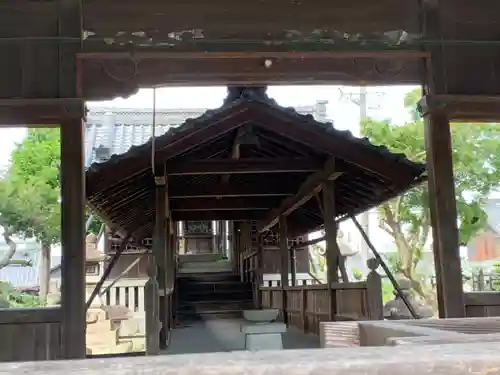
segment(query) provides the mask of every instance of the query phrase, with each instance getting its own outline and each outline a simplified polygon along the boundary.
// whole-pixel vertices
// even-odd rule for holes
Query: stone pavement
[[[173,329],[170,346],[164,353],[167,354],[185,354],[202,353],[225,352],[244,350],[244,338],[240,330],[240,325],[244,320],[229,319],[225,320],[210,320],[195,322],[191,325],[186,327]],[[284,349],[320,348],[319,337],[312,335],[306,335],[299,331],[293,328],[289,328],[283,336],[283,343]]]

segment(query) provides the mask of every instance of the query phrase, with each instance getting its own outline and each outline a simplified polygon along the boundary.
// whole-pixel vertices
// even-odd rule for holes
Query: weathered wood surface
[[[46,307],[44,308],[38,308],[0,309],[0,324],[19,324],[40,323],[61,322],[61,307]]]
[[[10,309],[0,310],[0,337],[3,339],[0,343],[0,362],[13,361],[30,361],[51,360],[61,358],[61,309],[57,307],[52,308]]]
[[[244,351],[240,352],[223,353],[132,358],[80,360],[70,361],[56,361],[40,363],[6,363],[0,365],[0,374],[11,374],[28,373],[34,375],[82,374],[133,375],[151,374],[158,375],[176,374],[219,375],[260,375],[264,373],[295,375],[331,374],[362,375],[388,374],[420,375],[424,374],[445,375],[483,374],[494,375],[500,374],[500,357],[496,346],[489,344],[463,344],[417,347],[413,346],[353,348],[249,352]]]
[[[500,316],[500,293],[496,292],[469,292],[464,294],[466,314],[467,317],[491,317]]]

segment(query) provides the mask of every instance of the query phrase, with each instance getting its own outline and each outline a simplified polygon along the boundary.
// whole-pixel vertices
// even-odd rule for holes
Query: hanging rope
[[[153,177],[155,177],[155,160],[156,142],[155,138],[156,120],[156,87],[154,87],[153,90],[153,102],[152,109],[153,113],[152,126],[152,135],[151,148],[152,146],[151,155],[151,165]]]

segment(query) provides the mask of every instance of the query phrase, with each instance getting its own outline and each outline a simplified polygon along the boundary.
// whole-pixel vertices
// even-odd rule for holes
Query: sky
[[[311,105],[320,100],[328,100],[327,111],[328,117],[333,121],[336,128],[350,131],[357,136],[359,132],[359,107],[348,100],[351,97],[355,99],[359,96],[359,87],[321,86],[274,86],[268,88],[268,95],[276,100],[280,105],[287,106]],[[226,95],[226,87],[185,87],[181,88],[160,88],[156,90],[156,108],[214,108],[220,106]],[[408,120],[408,115],[403,105],[404,94],[414,88],[410,86],[394,86],[390,87],[371,87],[367,89],[368,115],[378,119],[391,119],[395,122],[403,122]],[[111,101],[97,102],[88,102],[88,107],[149,108],[153,108],[153,89],[142,89],[137,94],[125,99],[119,98]],[[16,144],[22,140],[26,133],[26,129],[18,128],[0,128],[0,168],[8,164],[10,155]]]

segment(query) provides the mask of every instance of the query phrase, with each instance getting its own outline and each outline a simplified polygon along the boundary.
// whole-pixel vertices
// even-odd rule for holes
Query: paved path
[[[189,326],[173,330],[171,340],[170,346],[165,352],[165,354],[178,354],[224,352],[244,350],[244,339],[240,331],[241,320],[208,320],[206,321],[196,322]],[[306,335],[297,330],[290,328],[283,336],[283,343],[284,349],[319,348],[319,338],[314,335]]]

